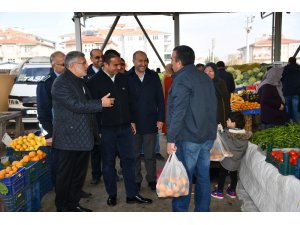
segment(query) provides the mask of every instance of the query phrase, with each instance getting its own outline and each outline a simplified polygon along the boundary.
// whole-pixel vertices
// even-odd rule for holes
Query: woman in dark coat
[[[217,113],[217,122],[222,124],[223,128],[224,127],[226,126],[226,122],[228,118],[230,110],[230,95],[228,92],[225,81],[224,81],[218,77],[217,71],[217,67],[215,63],[207,63],[205,67],[204,71],[213,81],[216,92],[217,100],[218,100]]]
[[[264,79],[258,87],[258,93],[260,98],[261,110],[261,117],[262,127],[265,128],[272,127],[278,125],[284,125],[287,121],[287,114],[285,110],[285,99],[283,95],[282,88],[282,83],[281,81],[283,69],[282,68],[274,67],[267,71],[268,72],[264,75]]]

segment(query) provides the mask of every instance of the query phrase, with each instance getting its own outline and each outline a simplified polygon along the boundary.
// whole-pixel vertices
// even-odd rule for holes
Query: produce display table
[[[245,119],[245,129],[248,131],[252,131],[252,115],[259,115],[261,111],[260,109],[251,109],[247,110],[244,110],[240,112],[244,115]]]
[[[240,178],[238,187],[243,187],[245,192],[249,195],[257,209],[264,212],[287,211],[300,211],[300,180],[293,176],[292,175],[286,176],[281,175],[273,165],[265,161],[266,157],[263,152],[260,151],[257,145],[250,143],[245,155],[242,160],[238,178]],[[245,200],[239,194],[240,192],[237,188],[238,195],[241,200]]]
[[[15,136],[18,137],[24,133],[24,127],[22,121],[22,116],[21,112],[0,112],[0,149],[4,146],[1,141],[1,140],[3,136],[6,132],[6,128],[7,124],[8,121],[13,119],[16,121],[15,126]]]

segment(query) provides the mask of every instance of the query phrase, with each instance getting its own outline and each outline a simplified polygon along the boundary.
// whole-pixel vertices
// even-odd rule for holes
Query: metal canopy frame
[[[176,46],[180,45],[180,20],[179,18],[180,14],[214,13],[212,12],[74,12],[73,20],[75,24],[75,28],[76,48],[77,51],[82,51],[81,28],[81,19],[83,19],[83,24],[86,19],[95,17],[108,16],[116,16],[115,20],[101,48],[103,50],[106,46],[119,20],[121,16],[133,16],[136,20],[150,44],[160,61],[165,69],[165,64],[155,48],[142,24],[139,20],[137,16],[152,15],[159,15],[172,16],[174,23],[174,45]],[[265,13],[261,12],[261,18],[263,19],[270,15],[274,16],[272,27],[272,57],[271,62],[274,56],[274,61],[280,61],[281,53],[281,43],[282,21],[282,12]],[[224,11],[219,13],[225,13]]]

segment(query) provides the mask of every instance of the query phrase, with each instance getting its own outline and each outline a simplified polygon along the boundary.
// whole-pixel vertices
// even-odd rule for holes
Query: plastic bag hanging
[[[174,153],[170,155],[164,167],[160,176],[157,181],[156,190],[158,197],[177,197],[181,196],[188,195],[189,191],[189,181],[186,170],[181,161],[179,161],[175,153]]]

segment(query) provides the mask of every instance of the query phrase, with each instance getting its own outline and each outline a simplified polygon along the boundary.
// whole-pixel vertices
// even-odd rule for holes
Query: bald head
[[[133,62],[135,69],[136,74],[139,76],[143,76],[144,73],[147,68],[148,64],[148,59],[146,53],[142,51],[136,51],[133,55]]]

